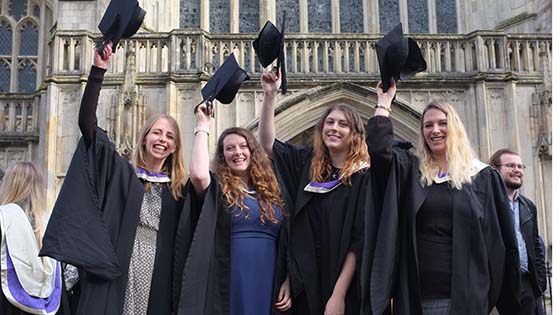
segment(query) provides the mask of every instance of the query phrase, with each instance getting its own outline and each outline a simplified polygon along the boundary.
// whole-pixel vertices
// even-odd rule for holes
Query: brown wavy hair
[[[241,136],[246,140],[250,153],[250,162],[248,167],[249,179],[248,185],[256,191],[256,195],[261,213],[260,220],[263,224],[267,221],[274,223],[279,223],[275,215],[274,206],[277,205],[284,214],[284,203],[280,191],[279,185],[273,170],[270,160],[252,133],[245,129],[236,127],[232,127],[223,131],[219,138],[216,152],[213,163],[213,167],[218,177],[226,202],[228,209],[236,206],[246,211],[247,217],[249,208],[243,203],[243,198],[248,194],[240,177],[233,174],[227,165],[224,154],[224,140],[228,135],[235,134]]]
[[[313,148],[314,152],[310,169],[310,179],[317,182],[324,182],[328,181],[332,178],[333,172],[332,163],[328,149],[324,143],[322,138],[322,134],[324,123],[327,117],[332,111],[337,110],[341,111],[348,122],[351,132],[351,136],[349,149],[344,167],[340,171],[340,179],[344,184],[351,185],[350,178],[355,172],[359,171],[364,163],[370,164],[370,160],[365,139],[365,130],[364,125],[357,111],[352,107],[343,103],[335,103],[328,108],[323,114],[315,126],[314,133],[314,144]]]
[[[134,168],[139,167],[146,169],[145,158],[145,147],[143,143],[146,136],[156,122],[160,119],[166,119],[170,124],[174,133],[174,140],[176,148],[175,152],[168,156],[165,161],[161,171],[167,174],[171,178],[170,190],[175,201],[182,197],[182,188],[187,180],[187,173],[184,165],[182,143],[179,128],[177,122],[172,116],[165,114],[158,114],[148,119],[144,125],[139,135],[138,140],[133,153],[132,163]]]

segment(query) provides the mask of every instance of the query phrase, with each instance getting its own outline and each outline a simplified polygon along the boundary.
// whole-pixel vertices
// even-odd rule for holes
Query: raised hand
[[[110,62],[110,60],[112,56],[112,49],[113,45],[111,41],[109,41],[104,47],[103,54],[104,52],[105,58],[104,60],[96,47],[94,50],[94,52],[93,65],[99,68],[106,69],[107,69]]]
[[[266,95],[270,95],[275,94],[278,90],[280,86],[281,82],[281,77],[282,75],[280,71],[277,67],[273,67],[271,71],[263,73],[260,78],[261,80],[261,85],[265,94]]]

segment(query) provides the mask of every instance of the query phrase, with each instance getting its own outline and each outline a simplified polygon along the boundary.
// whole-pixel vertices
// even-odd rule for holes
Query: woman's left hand
[[[339,297],[335,295],[331,295],[326,305],[324,314],[327,315],[344,315],[345,309],[345,301],[344,297]]]
[[[276,309],[281,312],[284,312],[290,309],[291,305],[290,282],[288,276],[285,281],[283,283],[280,288],[278,297],[278,301],[275,305]]]

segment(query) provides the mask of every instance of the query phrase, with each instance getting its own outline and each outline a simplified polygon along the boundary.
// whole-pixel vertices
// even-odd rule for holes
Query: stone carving
[[[541,93],[535,94],[536,102],[533,102],[533,106],[536,112],[536,114],[537,136],[536,143],[539,155],[544,158],[548,159],[552,159],[552,94],[550,90],[545,90]]]

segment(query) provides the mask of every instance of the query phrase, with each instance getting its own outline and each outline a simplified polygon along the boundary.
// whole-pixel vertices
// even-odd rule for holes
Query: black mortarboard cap
[[[103,34],[102,41],[98,44],[99,48],[109,41],[113,41],[113,53],[119,40],[128,38],[136,34],[142,23],[146,12],[140,7],[137,0],[111,0],[99,24],[98,28]],[[102,52],[103,48],[98,50]]]
[[[211,103],[215,98],[223,104],[230,104],[235,97],[237,92],[244,81],[249,79],[247,72],[239,66],[233,53],[232,53],[216,71],[207,83],[202,89],[203,102]]]
[[[274,60],[278,59],[279,68],[281,69],[282,79],[281,86],[282,94],[286,94],[287,90],[287,83],[285,67],[284,40],[284,32],[285,12],[284,10],[281,30],[278,30],[276,26],[271,22],[267,21],[261,30],[257,38],[253,43],[253,47],[262,66],[267,68]]]
[[[395,27],[381,39],[376,43],[377,55],[380,69],[383,91],[385,92],[390,88],[392,77],[396,82],[400,79],[407,79],[413,76],[417,73],[426,70],[427,66],[419,46],[415,40],[403,37],[402,24],[400,23]]]

